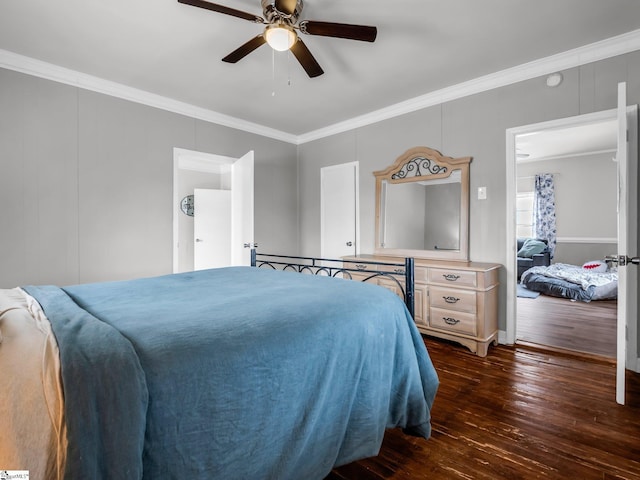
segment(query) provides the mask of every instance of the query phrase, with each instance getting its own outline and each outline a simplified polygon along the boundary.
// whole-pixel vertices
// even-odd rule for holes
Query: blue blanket
[[[421,338],[400,298],[383,288],[347,280],[244,267],[234,267],[128,281],[61,287],[25,287],[26,291],[38,300],[51,322],[60,350],[69,443],[66,477],[89,479],[182,478],[199,479],[323,479],[335,466],[378,454],[385,428],[398,427],[426,438],[430,436],[430,411],[439,382]]]

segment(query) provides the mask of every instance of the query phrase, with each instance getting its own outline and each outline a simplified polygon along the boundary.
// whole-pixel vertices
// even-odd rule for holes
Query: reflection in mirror
[[[376,254],[467,261],[468,257],[469,186],[469,165],[471,157],[454,158],[442,156],[438,151],[424,147],[416,147],[407,151],[385,170],[374,172],[376,179]]]
[[[382,184],[383,213],[380,244],[384,248],[420,250],[442,250],[457,251],[460,247],[461,171],[456,169],[448,178],[411,183],[392,184],[384,180]]]

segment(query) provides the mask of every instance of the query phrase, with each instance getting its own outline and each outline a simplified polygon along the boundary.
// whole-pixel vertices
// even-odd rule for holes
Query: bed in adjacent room
[[[580,266],[559,263],[548,266],[538,266],[530,268],[522,274],[521,283],[529,290],[547,295],[588,302],[595,300],[616,299],[617,295],[618,277],[617,272],[604,269],[599,271],[593,268],[586,268],[587,264]]]
[[[401,298],[382,287],[347,280],[244,267],[232,267],[135,280],[63,287],[35,286],[0,291],[0,369],[6,394],[0,400],[0,466],[4,469],[30,470],[35,478],[97,478],[124,479],[201,478],[247,479],[324,478],[334,467],[377,454],[386,428],[402,427],[408,434],[430,437],[430,411],[439,382],[423,342]]]

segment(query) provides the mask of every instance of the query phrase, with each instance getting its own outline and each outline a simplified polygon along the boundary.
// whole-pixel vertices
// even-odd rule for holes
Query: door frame
[[[254,234],[255,222],[254,215],[255,202],[254,161],[255,157],[254,150],[249,151],[235,160],[231,167],[231,266],[251,266],[251,249],[257,248]]]
[[[179,252],[179,242],[180,238],[179,223],[180,215],[184,215],[180,209],[180,204],[179,183],[181,170],[187,170],[205,173],[219,173],[226,164],[228,169],[237,160],[237,158],[174,147],[173,150],[173,191],[172,196],[173,200],[172,204],[173,220],[173,239],[172,243],[173,247],[173,273],[177,273],[180,271]]]
[[[324,180],[324,170],[329,169],[354,168],[354,186],[353,193],[355,197],[355,220],[354,231],[355,255],[359,255],[360,251],[360,217],[359,194],[359,162],[356,161],[340,164],[322,167],[320,170],[320,194],[321,198],[320,207],[320,217],[321,221],[320,232],[320,246],[321,256],[323,256],[325,251],[325,220],[324,211],[325,207]]]
[[[516,228],[516,137],[523,134],[532,133],[542,130],[559,129],[613,120],[617,120],[617,109],[602,111],[511,128],[506,130],[506,260],[506,330],[503,343],[512,344],[516,342],[517,299],[516,292],[517,281]],[[637,347],[637,332],[638,324],[636,316],[631,316],[628,321],[628,327],[626,367],[636,371],[640,368]],[[637,106],[627,106],[627,114],[636,111]],[[633,134],[631,138],[638,138]]]

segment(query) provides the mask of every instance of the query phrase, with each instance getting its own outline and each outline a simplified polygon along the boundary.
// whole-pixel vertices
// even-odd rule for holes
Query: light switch
[[[479,200],[483,200],[487,198],[487,188],[485,187],[478,187],[478,198]]]

